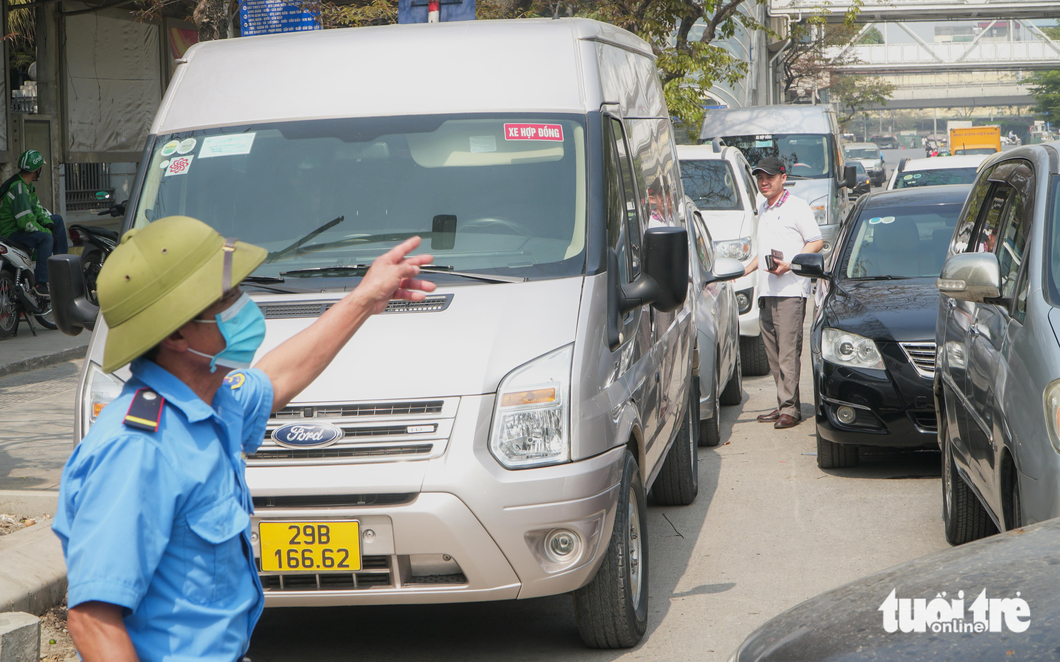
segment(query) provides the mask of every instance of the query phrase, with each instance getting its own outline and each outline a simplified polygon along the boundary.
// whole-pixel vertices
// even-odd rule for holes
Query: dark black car
[[[774,618],[751,634],[732,657],[732,662],[865,662],[941,660],[953,661],[1056,660],[1060,655],[1060,578],[1060,519],[1055,519],[917,559],[858,580],[804,602]]]
[[[830,270],[818,284],[825,293],[813,324],[811,342],[818,449],[817,462],[822,469],[857,465],[860,445],[902,448],[937,447],[933,384],[936,351],[934,338],[939,294],[935,286],[969,186],[940,186],[928,188],[886,191],[861,197],[841,231]],[[795,261],[815,264],[812,270],[793,265],[794,272],[809,276],[818,275],[820,256],[806,256]]]

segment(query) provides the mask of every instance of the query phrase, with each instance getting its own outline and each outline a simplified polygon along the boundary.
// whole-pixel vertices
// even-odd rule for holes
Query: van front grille
[[[313,418],[344,418],[370,416],[404,416],[434,414],[441,413],[444,402],[440,400],[430,400],[426,401],[410,401],[386,403],[375,403],[340,405],[306,406],[289,406],[273,414],[273,418],[281,420]]]
[[[328,495],[309,495],[252,497],[255,510],[273,508],[329,508],[398,505],[410,502],[416,497],[415,493],[385,493],[383,494],[350,494]]]
[[[292,302],[263,303],[260,307],[266,319],[283,319],[312,318],[319,317],[337,303],[337,301],[300,301]],[[417,302],[398,300],[390,300],[383,314],[439,312],[446,310],[452,301],[453,294],[429,296],[425,300]]]
[[[299,591],[360,590],[382,587],[394,587],[393,578],[388,556],[364,556],[362,560],[362,569],[353,573],[296,574],[259,574],[263,590],[267,593],[272,592]]]
[[[257,452],[247,456],[247,460],[284,460],[359,458],[395,456],[430,456],[434,444],[402,444],[390,446],[368,446],[342,447],[332,446],[316,449],[289,449],[280,447],[276,448],[261,449]]]

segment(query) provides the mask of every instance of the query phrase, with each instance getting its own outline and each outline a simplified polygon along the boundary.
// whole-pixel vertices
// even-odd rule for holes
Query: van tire
[[[603,561],[591,582],[573,593],[576,618],[579,633],[585,645],[591,648],[617,649],[634,647],[646,633],[648,609],[648,544],[645,490],[641,482],[640,472],[632,453],[624,452],[622,476],[614,523]]]
[[[859,462],[859,450],[857,445],[842,444],[830,442],[822,438],[818,431],[817,436],[817,463],[819,468],[826,469],[847,468],[857,466]]]
[[[740,336],[740,350],[742,367],[744,376],[761,376],[769,374],[770,372],[763,339],[761,335],[756,336]]]
[[[942,478],[943,498],[943,517],[946,541],[953,545],[959,545],[992,535],[998,532],[988,513],[974,492],[965,482],[958,472],[952,454],[952,446],[944,429],[940,429],[939,435],[943,443],[943,474]],[[945,417],[942,421],[945,427]]]
[[[693,409],[690,405],[686,409],[681,427],[668,452],[661,469],[651,489],[652,498],[656,504],[665,506],[688,505],[694,501],[698,493],[698,453],[692,430],[693,421],[692,419]]]

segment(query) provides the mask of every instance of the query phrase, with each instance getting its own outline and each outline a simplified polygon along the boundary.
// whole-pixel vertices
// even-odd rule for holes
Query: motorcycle
[[[32,256],[32,248],[11,239],[0,237],[0,337],[15,336],[20,322],[24,316],[33,336],[37,335],[30,316],[34,317],[42,327],[52,330],[57,328],[53,320],[50,298],[38,295],[34,288],[35,283],[34,272],[35,262]]]
[[[72,246],[82,246],[81,261],[86,287],[86,296],[93,304],[97,304],[96,295],[96,280],[103,263],[118,244],[119,236],[117,232],[103,228],[95,227],[89,227],[77,224],[68,227],[68,234]],[[127,200],[120,203],[115,203],[109,208],[97,213],[98,216],[109,216],[119,218],[125,215]]]

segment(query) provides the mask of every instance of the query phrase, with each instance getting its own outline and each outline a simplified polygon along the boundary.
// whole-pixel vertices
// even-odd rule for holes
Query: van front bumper
[[[267,472],[281,469],[257,470],[252,488],[257,509],[251,523],[254,552],[260,570],[259,522],[263,521],[318,522],[355,519],[360,523],[362,571],[342,573],[260,573],[267,606],[322,606],[467,602],[537,597],[571,592],[591,581],[607,548],[616,511],[623,447],[592,458],[553,467],[499,472],[483,466],[444,472],[453,478],[449,490],[400,493],[372,478],[376,464],[281,468],[288,473],[282,492],[254,489],[268,480]],[[576,534],[578,550],[568,559],[558,562],[544,551],[549,532],[559,530]],[[331,493],[332,497],[316,497],[323,503],[334,503],[334,495],[342,493],[342,485],[351,486],[387,505],[312,505],[314,497],[302,495]],[[297,471],[298,482],[291,482],[291,471]],[[447,463],[444,456],[428,463]],[[431,482],[428,468],[424,484]],[[491,474],[503,480],[489,480]]]

